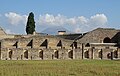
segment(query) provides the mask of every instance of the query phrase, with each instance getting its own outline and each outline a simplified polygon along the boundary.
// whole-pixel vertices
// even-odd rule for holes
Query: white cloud
[[[56,16],[50,14],[46,14],[44,15],[40,15],[39,20],[38,21],[39,25],[50,25],[55,26],[55,25],[59,26],[63,25],[61,26],[68,25],[73,25],[75,28],[76,26],[75,31],[78,30],[80,31],[80,28],[82,32],[87,31],[85,29],[89,30],[95,28],[99,27],[103,27],[106,26],[107,21],[107,17],[103,14],[97,14],[93,16],[92,16],[89,18],[87,18],[83,16],[81,16],[69,18],[65,16],[59,14]],[[79,30],[78,28],[79,25]]]
[[[75,18],[70,18],[66,19],[66,24],[69,25],[76,25],[77,23],[77,18],[73,17]]]
[[[70,18],[66,16],[59,14],[55,16],[55,15],[50,14],[46,14],[44,15],[40,15],[38,20],[36,20],[37,25],[42,25],[57,26],[63,26],[72,27],[71,31],[75,30],[73,31],[76,32],[84,32],[89,31],[95,28],[100,27],[105,27],[107,22],[107,18],[106,15],[102,14],[98,14],[94,15],[89,18],[83,16],[73,17]],[[12,12],[8,12],[10,13],[6,13],[5,15],[8,19],[9,23],[13,25],[20,25],[20,24],[22,25],[26,25],[27,17],[27,15],[22,15]]]
[[[27,20],[27,15],[22,15],[12,12],[8,12],[10,13],[6,13],[5,15],[8,19],[9,22],[13,25],[17,25],[23,23],[21,24],[25,24]]]
[[[81,16],[77,18],[78,24],[84,25],[87,24],[89,19],[88,19],[83,16]]]
[[[65,23],[66,17],[59,14],[56,16],[48,14],[44,15],[42,15],[44,16],[40,15],[38,22],[40,25],[64,25]]]
[[[105,25],[107,21],[107,17],[103,14],[97,14],[93,16],[91,16],[90,20],[90,24],[91,23],[95,25]]]
[[[16,34],[10,30],[11,29],[7,29],[4,31],[8,34]]]

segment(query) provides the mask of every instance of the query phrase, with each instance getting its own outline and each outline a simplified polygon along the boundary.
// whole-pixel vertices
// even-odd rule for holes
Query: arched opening
[[[73,59],[73,50],[70,50],[68,53],[68,57],[72,59]]]
[[[13,46],[17,48],[18,48],[18,42],[17,40]]]
[[[86,47],[90,47],[90,44],[88,43],[84,46]]]
[[[75,50],[76,48],[77,50],[77,42],[73,42]]]
[[[28,59],[28,51],[25,51],[24,54],[24,58]]]
[[[59,52],[57,51],[56,50],[54,54],[56,59],[60,58],[59,57]]]
[[[42,59],[43,59],[43,51],[40,51],[39,54],[39,58]]]
[[[57,47],[61,47],[62,49],[62,41],[61,40],[57,43]]]
[[[39,46],[44,47],[47,49],[48,47],[48,40],[46,38],[45,41]]]
[[[84,56],[85,54],[85,58],[89,58],[89,51],[85,51]]]
[[[27,47],[29,47],[33,48],[33,38],[27,45]]]
[[[118,51],[114,51],[114,58],[118,58]]]
[[[77,42],[74,42],[69,46],[73,48],[71,49],[77,49]]]
[[[102,51],[101,49],[98,53],[98,57],[102,59]]]
[[[105,37],[103,41],[105,43],[111,43],[111,39],[109,37]]]
[[[111,53],[108,53],[107,56],[108,59],[111,59]]]
[[[9,58],[12,59],[12,56],[13,52],[11,51],[9,51]]]

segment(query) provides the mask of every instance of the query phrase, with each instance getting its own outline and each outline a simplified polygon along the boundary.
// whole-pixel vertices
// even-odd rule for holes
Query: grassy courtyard
[[[42,61],[0,61],[0,76],[120,76],[120,61],[118,60],[119,61],[103,60],[46,60]]]

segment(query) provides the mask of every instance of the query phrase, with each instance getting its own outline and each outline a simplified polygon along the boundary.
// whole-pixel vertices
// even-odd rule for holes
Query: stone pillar
[[[97,50],[91,48],[91,49],[93,53],[93,54],[92,57],[93,55],[92,59],[97,59]]]
[[[118,48],[118,59],[120,59],[120,48]]]
[[[82,42],[82,56],[81,54],[83,60],[84,58],[84,44]]]
[[[76,49],[73,49],[73,59],[75,59]]]
[[[101,59],[103,59],[103,49],[101,49]]]
[[[74,53],[75,57],[74,55],[75,58],[73,59],[82,59],[82,51],[79,47],[78,49],[75,49]]]
[[[92,51],[94,50],[91,49],[86,50],[88,51],[89,55],[89,59],[92,59],[93,55],[92,57]]]
[[[94,50],[95,52],[94,47],[93,47],[89,49],[89,53],[90,59],[94,59]]]

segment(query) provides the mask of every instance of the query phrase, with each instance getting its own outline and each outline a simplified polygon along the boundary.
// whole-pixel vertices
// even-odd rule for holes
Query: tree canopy
[[[26,27],[26,33],[29,34],[33,34],[33,33],[35,30],[35,26],[34,15],[32,11],[30,14],[29,12],[29,14]]]

